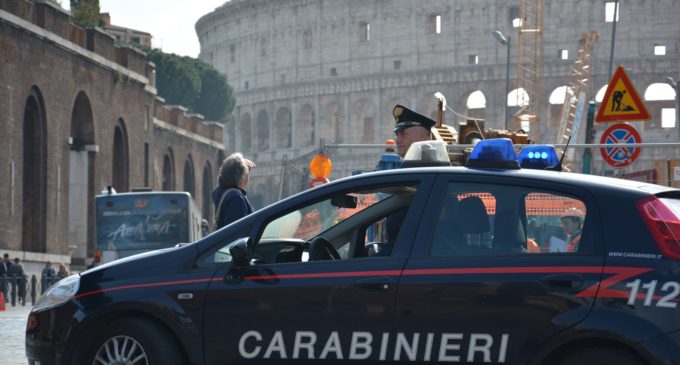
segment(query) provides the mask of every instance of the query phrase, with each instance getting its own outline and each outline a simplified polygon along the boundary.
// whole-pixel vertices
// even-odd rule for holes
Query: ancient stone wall
[[[328,143],[381,143],[392,136],[392,109],[396,103],[402,103],[424,114],[434,116],[436,103],[433,95],[437,90],[446,96],[449,106],[459,113],[485,118],[487,128],[504,128],[506,49],[489,34],[496,29],[511,37],[511,90],[515,88],[515,64],[518,34],[513,25],[519,15],[517,1],[383,0],[326,1],[322,0],[233,0],[201,18],[195,26],[202,46],[200,57],[226,75],[236,91],[237,101],[232,121],[225,129],[225,147],[228,151],[239,150],[255,158],[259,167],[253,173],[253,193],[266,203],[278,199],[278,191],[270,180],[279,178],[283,156],[299,156],[318,147],[320,137]],[[581,33],[596,30],[600,36],[593,53],[591,97],[608,82],[612,23],[605,21],[605,2],[588,0],[545,1],[541,109],[542,143],[553,143],[562,105],[549,105],[549,97],[555,89],[568,83],[571,63],[577,51]],[[666,76],[677,78],[680,67],[680,25],[676,18],[680,11],[680,2],[669,0],[621,0],[614,63],[628,67],[639,92],[643,94],[653,83],[663,83]],[[660,108],[673,108],[674,100],[648,102],[655,119],[641,126],[648,141],[678,141],[677,127],[672,131],[660,126]],[[361,166],[355,166],[357,157],[343,157],[339,151],[333,177],[347,176],[355,169],[372,169],[381,150],[365,149]],[[485,108],[468,109],[468,98],[477,90],[484,94]],[[654,55],[654,46],[665,46],[665,55]],[[445,117],[452,125],[458,119],[451,112]],[[441,32],[435,30],[438,15],[441,22]],[[563,50],[567,51],[568,59],[562,59]],[[598,126],[598,134],[605,128]]]
[[[177,190],[190,189],[200,208],[210,217],[212,212],[208,198],[213,186],[218,157],[223,148],[221,125],[205,122],[202,116],[187,114],[186,109],[178,106],[168,106],[157,96],[153,77],[154,69],[142,53],[134,49],[114,46],[112,38],[97,28],[84,30],[69,23],[69,14],[47,1],[0,0],[0,121],[0,167],[0,248],[25,253],[27,261],[40,260],[39,253],[62,255],[82,263],[94,246],[93,198],[108,184],[121,191],[147,186],[160,191],[166,183]],[[163,175],[165,157],[172,154],[171,165]]]

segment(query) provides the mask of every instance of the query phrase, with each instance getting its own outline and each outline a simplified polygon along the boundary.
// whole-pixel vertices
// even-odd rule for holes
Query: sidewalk
[[[26,306],[16,306],[6,305],[6,311],[0,311],[0,326],[3,330],[0,333],[0,344],[2,344],[2,361],[0,361],[3,365],[26,365],[27,361],[25,355],[25,329],[28,316],[32,307],[28,302]]]

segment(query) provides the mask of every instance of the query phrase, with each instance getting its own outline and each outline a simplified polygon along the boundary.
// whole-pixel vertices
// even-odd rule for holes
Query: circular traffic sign
[[[601,147],[600,151],[603,158],[608,164],[618,168],[626,167],[634,162],[638,157],[641,151],[641,147],[628,147],[622,144],[641,143],[641,137],[635,128],[628,124],[622,123],[618,123],[612,125],[605,130],[601,137],[600,144],[611,144],[614,146],[608,147]]]

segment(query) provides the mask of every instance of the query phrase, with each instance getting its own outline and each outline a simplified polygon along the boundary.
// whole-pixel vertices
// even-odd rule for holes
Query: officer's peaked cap
[[[396,122],[394,130],[395,134],[397,132],[411,127],[418,126],[422,127],[429,131],[436,123],[435,121],[431,119],[413,111],[401,105],[396,105],[393,110],[393,115]]]

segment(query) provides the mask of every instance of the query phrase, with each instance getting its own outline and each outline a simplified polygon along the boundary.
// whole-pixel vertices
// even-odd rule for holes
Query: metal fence
[[[680,188],[680,143],[629,143],[627,144],[570,144],[567,153],[567,165],[570,171],[580,173],[621,178],[631,180],[639,181]],[[565,145],[555,145],[560,154]]]
[[[569,145],[565,161],[567,171],[587,174],[622,178],[680,188],[680,143],[574,144]],[[333,165],[332,180],[359,172],[372,171],[378,163],[381,153],[387,148],[392,146],[377,144],[326,144],[322,142],[320,147],[303,155],[290,159],[285,155],[282,164],[278,197],[280,199],[308,189],[310,180],[308,165],[313,156],[322,151],[331,158]],[[473,149],[473,145],[454,145],[448,145],[449,153]],[[555,145],[558,154],[562,154],[564,145]],[[524,145],[516,145],[518,149]]]
[[[283,156],[278,196],[279,200],[285,197],[291,196],[304,190],[307,189],[310,181],[308,165],[310,160],[322,150],[320,149],[315,149],[305,154],[289,160],[287,155]]]
[[[4,294],[6,304],[14,306],[20,305],[25,306],[27,301],[27,297],[30,297],[29,304],[34,305],[39,297],[52,285],[63,278],[55,276],[48,277],[43,275],[39,280],[35,275],[28,276],[28,275],[13,276],[2,275],[0,278],[0,289]]]

